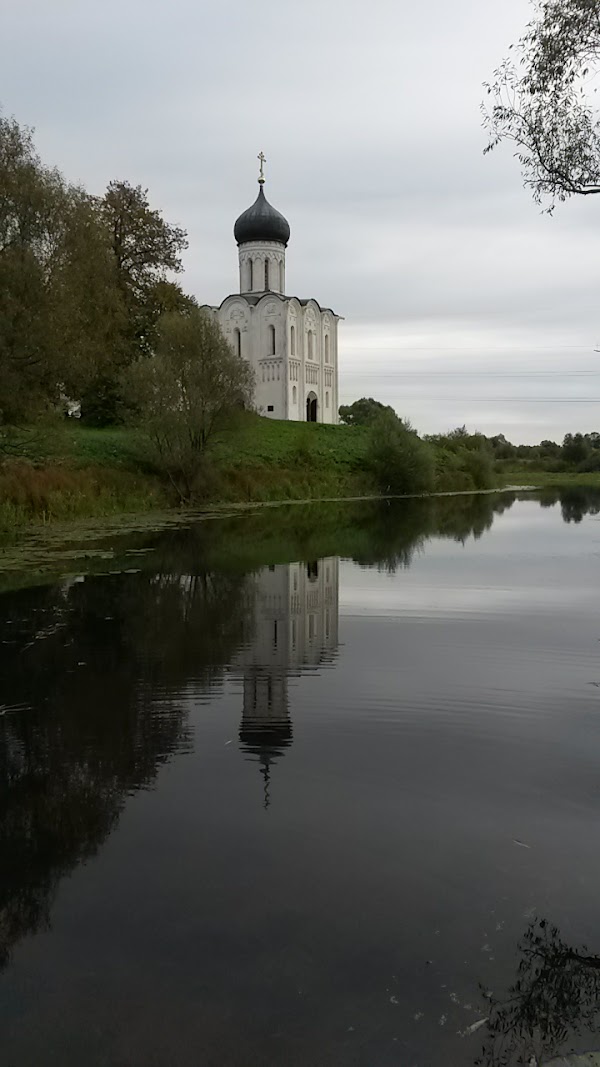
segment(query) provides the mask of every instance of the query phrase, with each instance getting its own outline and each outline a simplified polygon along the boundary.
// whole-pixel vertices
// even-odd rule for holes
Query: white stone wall
[[[216,317],[226,338],[234,350],[250,363],[255,373],[255,408],[261,414],[271,418],[298,421],[306,421],[306,403],[309,396],[317,397],[317,422],[338,424],[338,317],[328,310],[322,311],[314,300],[304,306],[295,298],[283,299],[267,292],[254,306],[241,296],[231,296],[218,308],[207,308]]]
[[[285,246],[277,242],[249,242],[240,246],[238,251],[239,265],[239,281],[241,293],[261,293],[267,291],[277,292],[281,294],[285,294]],[[268,285],[266,285],[265,265],[268,261]],[[250,278],[250,262],[252,262],[252,278]]]
[[[317,397],[317,422],[338,424],[338,316],[327,310],[322,311],[314,300],[303,306],[294,297],[288,303],[287,339],[288,343],[288,419],[306,421],[306,402],[309,396]],[[294,333],[292,342],[292,328]]]

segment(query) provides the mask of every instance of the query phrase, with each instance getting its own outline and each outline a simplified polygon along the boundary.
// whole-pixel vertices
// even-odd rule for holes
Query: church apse
[[[277,565],[262,570],[255,577],[254,638],[236,661],[233,671],[243,678],[243,704],[239,740],[245,757],[258,763],[264,784],[264,807],[268,808],[271,798],[271,768],[285,753],[293,742],[293,728],[289,703],[289,684],[307,672],[334,661],[338,646],[339,561],[335,556],[314,561]]]

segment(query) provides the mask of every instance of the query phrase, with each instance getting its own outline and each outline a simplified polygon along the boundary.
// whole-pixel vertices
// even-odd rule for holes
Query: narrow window
[[[253,262],[252,258],[249,258],[248,263],[248,282],[249,290],[251,291],[253,287]]]
[[[297,402],[297,390],[296,386],[293,386],[293,392],[292,397],[294,406]]]
[[[239,329],[235,327],[234,332],[234,348],[236,353],[238,357],[241,357],[241,333]]]
[[[311,581],[318,578],[318,560],[313,562],[307,562],[307,576]]]
[[[313,331],[309,329],[308,334],[308,358],[311,359],[313,358]]]
[[[280,292],[283,293],[284,289],[284,265],[282,260],[279,265],[280,277]]]
[[[290,329],[290,347],[291,355],[295,357],[295,327],[293,324]]]
[[[325,336],[324,346],[325,348],[325,363],[329,363],[329,336],[327,333]]]
[[[269,280],[269,259],[267,258],[265,259],[264,282],[264,287],[265,291],[270,289]]]
[[[269,355],[275,355],[276,351],[275,344],[275,327],[272,325],[269,326]]]
[[[326,392],[326,408],[329,408],[329,392]]]

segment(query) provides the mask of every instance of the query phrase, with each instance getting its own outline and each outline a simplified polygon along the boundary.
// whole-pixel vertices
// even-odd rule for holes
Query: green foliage
[[[122,420],[124,413],[124,407],[121,384],[114,372],[99,374],[90,379],[81,395],[81,419],[85,424],[95,427],[104,427],[118,424]]]
[[[566,464],[576,466],[587,460],[591,452],[591,446],[589,441],[580,433],[565,435],[561,452],[561,456]]]
[[[85,398],[85,410],[98,426],[118,417],[117,378],[121,368],[154,348],[158,321],[166,311],[186,311],[195,305],[168,276],[181,270],[180,252],[187,246],[185,232],[165,222],[149,204],[146,191],[123,182],[111,183],[103,199],[92,197],[79,187],[68,184],[58,171],[44,165],[35,150],[31,131],[0,115],[0,372],[0,422],[15,424],[60,406],[64,397]]]
[[[492,108],[483,108],[483,120],[489,136],[487,152],[504,140],[515,146],[515,155],[521,166],[525,185],[530,188],[537,203],[548,197],[551,212],[555,203],[574,195],[587,195],[600,193],[600,124],[593,94],[600,56],[600,20],[597,0],[536,0],[534,17],[512,52],[514,59],[505,59],[495,72],[491,83],[486,85]]]
[[[436,488],[441,489],[468,490],[480,490],[492,488],[495,484],[494,455],[492,444],[481,433],[469,434],[463,426],[445,435],[436,435],[425,438],[435,447],[436,465]],[[500,447],[505,448],[508,443],[503,438]]]
[[[157,326],[162,311],[178,311],[193,303],[176,285],[168,280],[169,273],[179,273],[182,269],[181,253],[188,247],[186,231],[164,221],[159,212],[150,207],[147,190],[124,181],[115,181],[110,183],[100,204],[100,211],[110,241],[116,282],[127,313],[121,338],[122,357],[127,364],[142,354],[150,354],[155,348]]]
[[[129,368],[124,378],[124,388],[136,420],[153,445],[158,463],[167,474],[183,500],[190,500],[200,481],[205,488],[211,475],[204,452],[212,438],[226,427],[235,411],[250,404],[254,386],[254,376],[250,365],[235,353],[225,339],[218,324],[212,317],[196,308],[191,308],[187,314],[166,313],[161,320],[155,356],[140,359]]]
[[[385,405],[371,398],[362,398],[349,405],[342,405],[339,409],[339,414],[342,424],[353,426],[363,426],[370,425],[379,418],[382,413],[388,412],[395,416],[396,414],[393,408]]]
[[[434,488],[434,457],[431,448],[419,438],[416,432],[408,428],[395,414],[386,411],[382,413],[372,425],[366,460],[368,466],[372,471],[381,492],[392,494],[401,494],[427,492]]]

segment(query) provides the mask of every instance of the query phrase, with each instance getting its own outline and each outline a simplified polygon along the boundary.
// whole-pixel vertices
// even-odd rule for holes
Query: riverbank
[[[4,443],[0,477],[0,533],[5,539],[23,527],[153,514],[179,508],[182,502],[165,475],[156,468],[148,441],[138,430],[123,427],[99,429],[87,427],[78,422],[63,421],[14,431]],[[193,503],[205,507],[239,504],[368,497],[380,495],[380,487],[368,464],[369,428],[274,421],[246,414],[211,447],[202,490]],[[600,474],[556,474],[532,470],[526,463],[486,474],[482,483],[472,471],[473,451],[453,451],[439,444],[432,445],[436,470],[434,491],[471,491],[518,484],[543,487],[600,486]]]
[[[33,523],[62,522],[159,511],[180,506],[181,502],[167,478],[156,469],[147,440],[135,429],[119,428],[93,429],[74,421],[20,430],[11,436],[8,453],[0,470],[0,529],[5,532]],[[234,429],[215,443],[211,450],[207,484],[203,488],[202,505],[358,495],[377,491],[361,469],[366,449],[366,434],[359,428],[284,423],[251,417],[239,419]]]
[[[572,487],[589,488],[600,488],[600,472],[581,473],[577,472],[553,472],[536,470],[525,464],[512,466],[508,469],[503,468],[497,474],[497,481],[498,487],[502,488],[514,485],[525,485],[537,488],[546,488],[567,489]]]
[[[138,430],[127,428],[92,429],[77,422],[66,421],[14,431],[3,450],[4,460],[0,468],[0,531],[6,533],[32,523],[50,523],[142,513],[182,506],[182,502],[169,479],[154,463],[150,443]],[[380,486],[367,458],[372,433],[368,427],[334,426],[276,421],[245,413],[210,448],[199,488],[191,503],[203,506],[380,495]],[[431,445],[436,474],[432,489],[465,491],[491,487],[492,479],[483,480],[469,450],[454,452]]]

